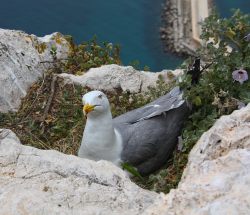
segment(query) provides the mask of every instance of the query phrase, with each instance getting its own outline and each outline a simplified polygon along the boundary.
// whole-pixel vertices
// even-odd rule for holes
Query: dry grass
[[[66,154],[71,154],[76,155],[78,149],[80,144],[85,123],[86,122],[82,112],[82,103],[81,98],[83,94],[89,91],[89,89],[71,84],[64,84],[63,80],[59,78],[54,78],[57,76],[53,71],[49,71],[38,81],[31,86],[26,97],[22,101],[22,105],[17,113],[0,114],[0,127],[8,128],[15,132],[23,144],[42,149],[54,149]],[[142,179],[134,177],[134,181],[140,186],[146,189],[154,190],[158,192],[167,192],[172,188],[176,187],[180,179],[184,167],[186,163],[186,155],[176,151],[173,157],[163,169],[157,173]],[[147,95],[133,94],[119,90],[113,93],[106,93],[110,101],[113,117],[128,111],[144,105],[154,99],[165,93],[169,90],[170,86],[165,86],[160,80],[157,88],[152,88]]]

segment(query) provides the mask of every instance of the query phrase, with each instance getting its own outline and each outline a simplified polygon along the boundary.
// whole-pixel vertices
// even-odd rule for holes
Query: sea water
[[[114,44],[120,44],[121,48],[121,56],[123,64],[127,65],[136,60],[140,62],[140,69],[147,65],[153,71],[158,71],[177,67],[182,61],[182,59],[164,51],[160,38],[159,29],[161,25],[161,21],[162,5],[166,0],[71,0],[45,0],[41,1],[29,0],[9,0],[5,1],[1,0],[0,13],[0,28],[24,30],[23,31],[41,36],[57,31],[62,33],[72,35],[77,43],[90,40],[95,34],[99,41],[103,41],[110,42]],[[248,11],[250,10],[249,0],[217,0],[218,7],[223,14],[229,13],[229,8],[239,6]]]
[[[250,0],[215,0],[215,3],[219,13],[222,17],[229,17],[233,14],[232,9],[235,9],[240,8],[240,9],[242,12],[250,14]]]

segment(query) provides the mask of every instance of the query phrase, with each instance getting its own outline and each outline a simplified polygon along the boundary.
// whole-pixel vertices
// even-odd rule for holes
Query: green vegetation
[[[229,114],[243,104],[250,102],[250,80],[241,83],[234,78],[232,72],[245,72],[250,71],[250,42],[245,39],[245,37],[250,31],[250,16],[242,14],[238,9],[230,19],[220,19],[216,13],[213,13],[206,21],[203,26],[202,38],[207,45],[203,47],[199,50],[199,54],[207,63],[211,65],[208,70],[204,72],[198,84],[194,86],[190,87],[190,77],[185,78],[181,85],[185,89],[186,98],[192,103],[193,109],[193,113],[190,117],[190,119],[185,128],[183,135],[185,149],[189,150],[200,136],[205,131],[210,127],[218,117],[225,114]],[[244,74],[240,74],[244,80]]]
[[[93,37],[93,39],[87,42],[85,42],[79,45],[76,45],[73,41],[72,37],[67,35],[66,39],[70,42],[71,46],[71,52],[69,57],[66,62],[62,65],[67,72],[73,74],[80,75],[88,70],[88,69],[101,66],[101,65],[110,64],[121,64],[120,57],[120,48],[118,45],[114,45],[111,43],[107,43],[105,42],[101,44],[99,44],[96,37]]]
[[[57,64],[54,69],[46,72],[42,78],[31,86],[27,95],[22,101],[22,105],[17,113],[0,114],[0,127],[9,128],[13,130],[18,136],[23,144],[31,145],[43,149],[55,149],[68,154],[75,154],[79,146],[82,136],[83,128],[85,123],[85,119],[82,114],[82,106],[81,97],[88,89],[64,83],[56,74],[61,73],[63,70],[73,74],[77,74],[85,72],[90,68],[97,67],[105,64],[120,63],[119,52],[119,47],[108,43],[98,44],[96,37],[90,41],[79,45],[75,45],[71,37],[67,37],[71,45],[71,52],[67,61],[58,61],[56,58],[56,48],[52,46],[50,53]],[[59,42],[60,36],[53,38]],[[117,115],[122,112],[117,111]],[[113,101],[118,103],[118,100]]]
[[[42,42],[44,43],[39,43],[35,45],[35,47],[40,55],[41,54],[45,51],[45,50],[47,47],[46,43]]]
[[[183,147],[176,149],[172,157],[162,170],[148,177],[143,178],[139,177],[134,179],[136,183],[145,188],[157,191],[166,192],[177,186],[187,162],[188,154],[203,132],[210,128],[218,117],[224,114],[229,114],[239,106],[250,102],[250,82],[246,76],[250,69],[250,42],[246,36],[250,33],[250,16],[239,13],[238,9],[230,19],[220,19],[216,13],[211,15],[204,24],[202,37],[206,45],[199,50],[198,54],[205,64],[210,64],[209,68],[204,70],[198,84],[191,86],[191,79],[190,75],[185,74],[181,82],[173,81],[173,85],[166,85],[160,76],[156,89],[152,87],[146,95],[118,91],[112,94],[107,92],[111,105],[113,117],[141,106],[168,92],[175,84],[179,84],[184,91],[185,97],[192,106],[192,113],[185,125],[182,135]],[[68,59],[61,62],[57,61],[56,67],[45,74],[37,83],[33,84],[23,101],[20,110],[16,113],[0,114],[0,127],[9,128],[16,132],[22,143],[45,149],[55,149],[68,154],[75,154],[79,147],[82,136],[85,119],[82,114],[81,96],[86,93],[89,89],[65,83],[55,75],[63,70],[72,74],[82,74],[90,68],[113,63],[120,64],[119,47],[108,43],[98,44],[96,38],[80,45],[75,45],[71,37],[67,37],[71,44],[71,53]],[[51,54],[56,61],[56,48],[51,48]],[[191,61],[187,60],[183,66],[187,68]]]
[[[168,163],[159,173],[149,176],[148,180],[144,181],[143,186],[156,191],[167,192],[172,188],[177,186],[187,162],[188,154],[202,134],[210,128],[221,115],[229,114],[234,110],[250,102],[250,81],[246,79],[247,72],[250,76],[250,15],[244,15],[237,9],[231,18],[227,19],[221,19],[215,11],[204,23],[203,28],[202,38],[207,45],[202,47],[198,52],[197,56],[201,57],[203,64],[211,66],[204,70],[197,85],[191,85],[191,79],[190,75],[185,74],[182,80],[179,84],[185,92],[185,98],[189,101],[192,106],[192,113],[185,125],[182,135],[182,141],[183,147],[180,151],[176,149],[171,160]],[[191,61],[189,58],[183,65],[184,69],[190,65]],[[232,77],[235,70],[241,77]]]

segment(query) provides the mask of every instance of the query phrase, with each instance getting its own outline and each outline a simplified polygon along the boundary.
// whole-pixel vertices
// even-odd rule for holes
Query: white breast
[[[112,120],[105,119],[94,121],[88,119],[84,132],[82,142],[78,154],[79,157],[85,158],[98,161],[99,160],[107,160],[112,162],[117,165],[120,163],[122,148],[122,140],[121,136],[118,131],[113,128]]]

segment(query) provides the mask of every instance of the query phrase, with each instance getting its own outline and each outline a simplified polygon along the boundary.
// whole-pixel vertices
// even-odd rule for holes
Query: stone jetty
[[[196,49],[201,45],[202,41],[200,40],[201,28],[201,24],[204,20],[210,14],[212,6],[212,0],[166,0],[163,10],[162,18],[163,20],[163,25],[160,29],[161,34],[161,38],[166,46],[166,49],[181,55],[186,54],[191,55],[195,55]]]

